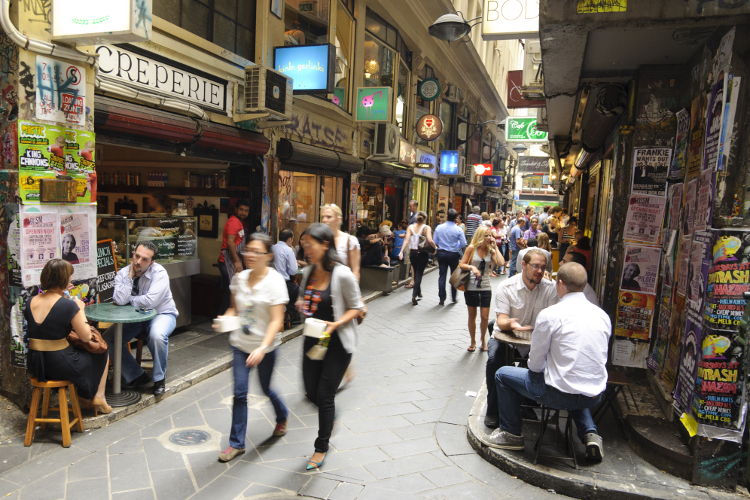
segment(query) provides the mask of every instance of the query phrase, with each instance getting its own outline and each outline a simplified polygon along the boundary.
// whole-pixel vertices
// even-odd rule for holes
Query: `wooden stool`
[[[46,423],[60,423],[62,429],[63,447],[69,447],[71,443],[71,428],[75,425],[78,432],[84,432],[80,407],[75,386],[68,380],[50,380],[46,382],[40,382],[33,376],[31,382],[33,390],[24,444],[27,447],[31,445],[34,437],[36,423],[41,423],[41,429],[46,430]],[[49,408],[50,390],[58,388],[59,400],[59,407]],[[40,418],[36,417],[40,399],[43,390],[43,399]],[[50,410],[59,412],[60,418],[48,418]],[[68,411],[72,411],[74,418],[70,421]],[[70,410],[68,406],[68,391],[70,396]]]

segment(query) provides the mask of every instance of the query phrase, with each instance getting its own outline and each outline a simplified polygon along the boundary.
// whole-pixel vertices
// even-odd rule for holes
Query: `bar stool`
[[[540,434],[534,448],[535,454],[533,464],[536,465],[539,456],[555,458],[562,460],[573,460],[574,469],[577,469],[577,461],[573,437],[573,430],[572,419],[569,412],[568,413],[564,436],[565,442],[564,446],[566,453],[570,454],[569,458],[556,455],[540,455],[541,444],[549,422],[554,416],[559,424],[560,410],[542,405],[541,407],[542,413]],[[546,445],[549,446],[559,446],[557,445]]]
[[[592,414],[592,418],[597,426],[608,410],[612,412],[619,430],[625,440],[627,437],[622,420],[615,410],[613,405],[622,389],[630,384],[624,372],[611,370],[607,367],[608,375],[607,385],[603,396],[602,401]]]
[[[68,380],[49,380],[45,382],[40,382],[33,376],[30,383],[34,388],[32,394],[32,398],[25,437],[24,446],[29,447],[32,443],[37,422],[41,424],[40,428],[45,431],[47,423],[60,423],[63,437],[63,447],[69,447],[71,443],[71,428],[75,425],[78,432],[84,432],[80,407],[75,386]],[[59,399],[59,407],[49,408],[51,389],[58,389]],[[59,412],[60,418],[48,418],[50,410]],[[42,398],[41,416],[37,418],[37,411],[39,407],[40,398]],[[72,411],[74,418],[70,421],[69,411]],[[70,409],[68,405],[68,392],[70,397]]]

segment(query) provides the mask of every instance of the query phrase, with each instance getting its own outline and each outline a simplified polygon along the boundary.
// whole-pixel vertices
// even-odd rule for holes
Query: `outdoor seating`
[[[81,412],[75,386],[69,380],[49,380],[45,382],[40,382],[33,376],[30,383],[34,388],[32,394],[32,400],[28,418],[24,444],[27,448],[32,444],[37,423],[40,423],[40,430],[46,430],[47,423],[60,423],[62,432],[62,446],[68,448],[71,443],[71,428],[75,425],[77,432],[84,432]],[[50,393],[52,389],[58,389],[59,403],[58,407],[49,408],[50,400]],[[59,418],[49,418],[49,411],[59,411]],[[40,398],[42,399],[41,416],[37,418],[37,412],[39,408]],[[71,410],[74,417],[71,421],[69,414]],[[68,393],[70,398],[70,407],[68,407]]]
[[[390,293],[394,287],[393,283],[396,279],[396,273],[397,267],[363,266],[360,270],[360,285],[362,289],[378,291],[382,291],[386,294]]]
[[[551,420],[556,421],[557,430],[559,433],[559,419],[561,410],[542,405],[541,408],[542,415],[540,425],[540,433],[534,448],[535,454],[533,464],[536,465],[540,456],[554,458],[562,460],[572,460],[574,469],[578,469],[573,436],[573,424],[569,412],[566,420],[566,424],[564,434],[564,444],[565,452],[571,455],[568,457],[557,455],[542,455],[540,452],[543,442],[544,435]],[[562,447],[556,444],[545,444],[546,446]]]

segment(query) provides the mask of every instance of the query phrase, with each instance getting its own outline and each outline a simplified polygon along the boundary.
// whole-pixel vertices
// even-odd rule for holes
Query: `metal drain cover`
[[[173,433],[169,437],[169,441],[179,446],[194,446],[202,444],[211,439],[211,435],[207,432],[200,430],[184,430]]]

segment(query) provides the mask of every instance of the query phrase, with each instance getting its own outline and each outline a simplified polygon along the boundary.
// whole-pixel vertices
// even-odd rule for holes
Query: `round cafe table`
[[[114,329],[114,346],[108,346],[115,351],[112,357],[114,369],[113,391],[107,394],[107,403],[114,407],[122,407],[137,403],[141,398],[141,394],[137,391],[121,389],[122,351],[122,323],[136,323],[152,320],[157,314],[154,309],[147,313],[137,312],[135,307],[128,305],[120,306],[109,302],[87,306],[84,311],[86,316],[89,321],[113,323]]]

